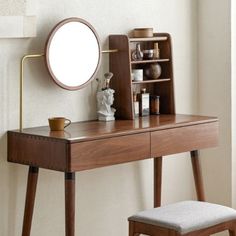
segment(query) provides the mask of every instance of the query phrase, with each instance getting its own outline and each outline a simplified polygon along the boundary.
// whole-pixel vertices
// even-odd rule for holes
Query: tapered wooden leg
[[[75,173],[67,172],[65,174],[65,232],[66,236],[74,236],[75,234]]]
[[[139,236],[140,234],[139,233],[135,233],[135,223],[133,221],[129,221],[129,236]]]
[[[129,236],[134,236],[134,223],[131,221],[129,221]]]
[[[154,158],[154,207],[158,207],[161,206],[161,193],[162,177],[162,157],[156,157],[158,158]]]
[[[195,184],[196,191],[197,195],[197,199],[200,201],[205,201],[205,197],[203,183],[202,175],[201,170],[199,159],[199,154],[197,150],[193,150],[195,151],[191,151],[191,157],[193,172]]]
[[[236,236],[236,232],[232,230],[229,230],[229,236]]]
[[[232,228],[228,230],[229,234],[229,236],[236,236],[236,229],[235,222]]]
[[[36,167],[30,166],[29,169],[28,174],[28,178],[27,187],[25,204],[24,217],[23,223],[22,236],[30,236],[31,227],[33,214],[34,205],[36,192],[37,183],[38,175],[38,167]]]

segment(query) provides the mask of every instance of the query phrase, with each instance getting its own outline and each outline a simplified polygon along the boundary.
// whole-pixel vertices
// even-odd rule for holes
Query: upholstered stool
[[[197,201],[184,201],[140,212],[133,216],[129,217],[129,236],[137,236],[141,234],[149,235],[154,236],[177,236],[181,235],[190,236],[204,236],[209,235],[226,230],[228,230],[231,236],[236,236],[236,212],[234,209],[220,205]]]

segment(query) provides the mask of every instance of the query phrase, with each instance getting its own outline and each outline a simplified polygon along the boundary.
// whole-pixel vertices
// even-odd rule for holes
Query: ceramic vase
[[[144,72],[145,76],[149,79],[158,79],[160,77],[161,73],[161,66],[157,63],[153,63],[148,65],[147,65],[144,70]]]

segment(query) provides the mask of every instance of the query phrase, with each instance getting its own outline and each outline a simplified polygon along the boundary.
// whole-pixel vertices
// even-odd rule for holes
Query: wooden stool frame
[[[188,236],[206,236],[227,230],[229,231],[229,235],[232,236],[236,236],[236,220],[229,220],[231,221],[224,222],[207,228],[195,231],[190,232],[185,234],[181,234],[175,230],[169,229],[162,227],[157,226],[138,222],[130,221],[129,222],[129,236],[139,236],[140,234],[144,234],[152,236],[183,236],[181,235]]]

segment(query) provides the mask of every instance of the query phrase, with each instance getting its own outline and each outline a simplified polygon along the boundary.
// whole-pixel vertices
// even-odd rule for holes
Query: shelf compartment
[[[159,41],[166,41],[168,38],[165,36],[161,36],[157,37],[153,37],[141,38],[129,38],[129,42],[144,42]]]
[[[151,80],[150,78],[150,80],[136,81],[132,81],[132,84],[141,84],[152,83],[156,83],[169,81],[172,79],[168,78],[163,78],[165,79],[155,79]]]
[[[119,49],[118,53],[109,53],[109,67],[116,79],[111,80],[111,88],[114,88],[116,92],[115,95],[114,106],[116,109],[116,119],[134,119],[133,94],[134,91],[140,92],[142,88],[146,88],[148,93],[153,94],[157,94],[161,97],[160,110],[161,114],[175,114],[174,88],[173,83],[172,57],[171,36],[167,33],[155,33],[153,38],[130,38],[126,35],[109,35],[109,49]],[[131,77],[132,69],[145,69],[145,66],[155,62],[161,64],[162,72],[160,78],[155,80],[132,81]],[[131,53],[135,48],[135,43],[140,42],[142,50],[154,48],[154,43],[158,41],[161,57],[160,59],[164,59],[162,62],[157,59],[153,60],[131,61]]]
[[[135,61],[131,61],[131,64],[145,64],[149,63],[162,62],[168,62],[171,60],[169,59],[152,59],[154,60],[150,59],[152,60],[145,60]]]

